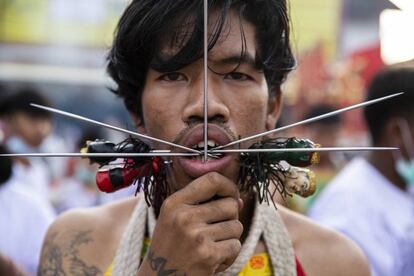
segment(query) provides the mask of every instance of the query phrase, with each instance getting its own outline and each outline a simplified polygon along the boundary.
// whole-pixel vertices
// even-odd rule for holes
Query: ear
[[[391,117],[390,119],[385,122],[383,136],[384,138],[382,142],[384,145],[396,147],[400,148],[401,154],[406,158],[408,157],[408,153],[405,145],[403,135],[398,117]]]
[[[282,102],[281,92],[280,87],[277,87],[275,92],[274,90],[273,93],[276,96],[271,96],[269,99],[268,108],[268,112],[266,120],[266,130],[271,130],[275,128],[279,117],[281,112]]]
[[[141,117],[134,113],[130,112],[130,114],[132,121],[133,121],[138,132],[142,134],[147,134],[145,126],[144,128],[144,123]]]
[[[393,117],[389,120],[390,130],[390,134],[395,138],[392,141],[393,145],[400,148],[401,153],[405,159],[409,160],[414,157],[414,152],[413,137],[414,137],[412,125],[408,120],[402,117]]]

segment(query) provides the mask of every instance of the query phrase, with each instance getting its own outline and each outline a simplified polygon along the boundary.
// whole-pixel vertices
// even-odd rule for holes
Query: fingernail
[[[244,203],[242,199],[240,197],[238,200],[239,208],[239,210],[242,210],[243,209]]]

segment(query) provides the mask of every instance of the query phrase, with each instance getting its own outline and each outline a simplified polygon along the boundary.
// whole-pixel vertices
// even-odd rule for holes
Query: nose
[[[216,122],[214,121],[227,122],[229,119],[230,111],[227,103],[225,102],[224,91],[222,91],[219,80],[217,80],[217,76],[213,76],[210,73],[208,78],[207,103],[207,114],[209,122]],[[195,81],[193,82],[189,91],[185,106],[183,110],[182,117],[183,121],[189,124],[194,122],[201,123],[204,119],[204,102],[205,98],[204,87],[204,78],[200,77]]]

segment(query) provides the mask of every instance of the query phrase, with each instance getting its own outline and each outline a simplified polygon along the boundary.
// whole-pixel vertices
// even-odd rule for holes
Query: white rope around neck
[[[235,261],[227,270],[216,274],[218,276],[229,276],[237,275],[243,268],[254,254],[255,249],[261,237],[263,237],[270,257],[273,272],[275,276],[296,276],[296,270],[295,259],[292,244],[288,235],[287,231],[279,214],[273,207],[266,204],[260,204],[256,201],[252,223],[248,236],[242,246],[242,249]],[[137,275],[139,267],[145,234],[146,226],[151,239],[156,222],[153,209],[147,207],[144,198],[140,197],[129,222],[122,236],[113,264],[112,276],[122,276]]]

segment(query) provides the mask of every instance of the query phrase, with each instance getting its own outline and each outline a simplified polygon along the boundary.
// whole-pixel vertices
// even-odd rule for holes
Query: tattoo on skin
[[[93,241],[93,239],[90,235],[92,231],[79,231],[74,234],[71,240],[65,244],[58,244],[56,240],[57,233],[52,234],[49,239],[45,242],[44,251],[38,272],[38,276],[55,276],[78,275],[94,276],[103,275],[99,268],[95,266],[88,266],[79,256],[79,247]],[[67,259],[69,264],[69,273],[65,272],[63,268],[63,259]]]
[[[56,238],[57,234],[55,233],[50,236],[50,237],[45,243],[44,250],[40,265],[38,271],[38,276],[67,276],[63,269],[63,256],[61,248],[56,244]]]
[[[157,276],[166,276],[170,275],[179,276],[186,276],[186,274],[185,273],[181,273],[176,269],[172,269],[166,270],[165,267],[167,263],[167,259],[166,259],[162,257],[156,257],[153,251],[151,250],[150,250],[147,257],[149,261],[150,266],[153,271],[157,272]]]

